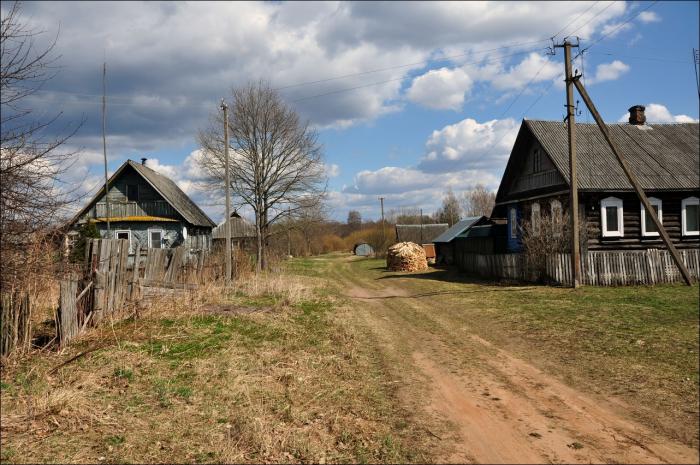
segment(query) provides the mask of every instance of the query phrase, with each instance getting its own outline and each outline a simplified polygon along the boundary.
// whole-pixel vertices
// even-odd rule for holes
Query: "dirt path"
[[[401,396],[409,410],[415,410],[433,436],[440,439],[434,445],[435,460],[442,462],[507,463],[698,463],[698,451],[664,438],[630,419],[621,401],[611,402],[574,389],[463,328],[456,327],[441,310],[439,298],[422,298],[413,294],[396,279],[390,287],[382,281],[353,272],[349,263],[344,262],[334,270],[335,277],[346,287],[346,294],[353,299],[353,322],[371,331],[403,386]]]

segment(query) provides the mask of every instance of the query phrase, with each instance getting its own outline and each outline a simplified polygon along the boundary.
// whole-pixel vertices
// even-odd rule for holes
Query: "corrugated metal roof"
[[[231,229],[231,237],[234,239],[248,237],[256,237],[255,226],[240,216],[236,213],[233,213],[230,219]],[[225,221],[224,223],[223,221],[212,230],[212,239],[226,239]]]
[[[179,188],[175,182],[163,175],[140,163],[129,160],[125,163],[132,167],[148,181],[172,206],[177,211],[182,215],[185,220],[196,226],[213,227],[217,225]]]
[[[451,242],[454,238],[463,233],[467,230],[473,225],[483,218],[483,216],[476,217],[469,217],[465,218],[454,224],[454,225],[434,239],[433,242],[438,243],[446,243]]]
[[[687,189],[700,188],[700,140],[698,123],[648,124],[639,126],[626,123],[608,125],[611,136],[644,189]],[[576,123],[578,174],[578,188],[586,190],[631,190],[632,187],[597,125]],[[568,148],[568,138],[566,126],[557,121],[525,120],[525,124],[542,145],[564,178],[569,184]]]
[[[433,224],[413,225],[396,225],[396,230],[397,240],[400,242],[429,243],[434,241],[434,239],[447,230],[449,225],[445,223],[443,224]]]

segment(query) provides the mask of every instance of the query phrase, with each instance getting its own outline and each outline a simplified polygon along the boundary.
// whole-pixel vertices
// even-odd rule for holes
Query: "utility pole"
[[[288,207],[288,214],[287,212],[288,218],[287,236],[288,242],[288,256],[292,256],[291,247],[291,218],[290,207]]]
[[[108,173],[107,160],[106,137],[106,62],[103,62],[103,85],[102,108],[102,129],[103,149],[104,165],[105,187],[105,202],[107,233],[107,238],[111,238],[110,225],[110,213],[108,193]]]
[[[571,46],[578,47],[578,43],[572,45],[567,38],[562,45],[555,46],[564,48],[567,103],[567,114],[566,118],[568,130],[569,154],[570,182],[570,197],[569,201],[570,205],[571,253],[572,284],[574,288],[580,287],[580,256],[579,233],[578,196],[576,151],[575,108],[573,96],[574,79],[572,71],[571,54]]]
[[[579,78],[581,76],[577,76],[572,79],[578,91],[596,122],[610,148],[616,157],[623,171],[632,185],[645,209],[647,214],[653,221],[660,235],[672,256],[687,285],[692,285],[692,277],[683,262],[680,255],[658,217],[656,212],[652,207],[647,197],[636,178],[636,177],[627,164],[621,152],[617,147],[610,135],[608,129]]]
[[[420,217],[420,236],[421,246],[423,243],[423,209],[421,208],[419,209]]]
[[[231,219],[230,188],[229,144],[228,125],[228,108],[224,100],[222,99],[221,104],[221,108],[223,111],[224,133],[225,174],[225,199],[226,217],[225,224],[226,242],[225,251],[226,255],[225,262],[225,283],[227,287],[231,285],[231,273],[232,269],[231,250],[231,230],[230,223]]]
[[[382,236],[383,240],[382,247],[386,244],[385,222],[384,217],[384,197],[379,197],[380,202],[381,206],[382,229]]]

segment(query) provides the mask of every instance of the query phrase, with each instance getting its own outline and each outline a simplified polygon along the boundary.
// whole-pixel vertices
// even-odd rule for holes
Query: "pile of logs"
[[[412,242],[400,242],[389,247],[387,254],[387,268],[392,271],[407,271],[409,272],[426,270],[428,268],[425,251],[422,246]]]

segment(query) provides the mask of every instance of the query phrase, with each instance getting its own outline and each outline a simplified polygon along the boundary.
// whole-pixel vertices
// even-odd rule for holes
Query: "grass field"
[[[462,281],[459,276],[442,270],[406,275],[384,272],[382,260],[348,261],[346,256],[335,255],[289,261],[286,273],[241,284],[226,297],[210,287],[182,300],[160,300],[144,317],[95,329],[61,353],[42,352],[4,364],[0,386],[2,405],[2,462],[404,462],[437,461],[448,442],[436,439],[439,429],[426,430],[427,418],[419,409],[427,388],[418,378],[400,378],[399,371],[411,370],[411,359],[399,351],[393,359],[371,318],[393,317],[397,334],[425,331],[466,360],[454,360],[464,368],[469,349],[457,335],[463,328],[536,365],[582,391],[620,399],[632,406],[632,416],[662,434],[698,447],[698,287],[675,286],[565,289],[534,286],[502,286]],[[347,297],[348,286],[401,290],[403,298],[381,300],[383,314],[365,313],[364,302]],[[98,349],[53,372],[55,367],[85,350]]]

